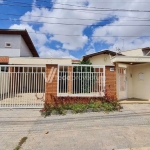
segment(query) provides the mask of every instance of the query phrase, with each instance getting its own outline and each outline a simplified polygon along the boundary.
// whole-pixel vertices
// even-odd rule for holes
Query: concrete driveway
[[[75,115],[69,114],[65,116],[53,116],[45,118],[40,116],[39,110],[27,109],[10,110],[0,109],[0,150],[13,150],[17,145],[21,138],[27,136],[28,138],[21,148],[23,150],[110,150],[115,149],[136,148],[145,147],[145,150],[149,150],[150,144],[150,104],[124,104],[122,112],[116,112],[108,114],[100,113],[93,113],[77,114]]]

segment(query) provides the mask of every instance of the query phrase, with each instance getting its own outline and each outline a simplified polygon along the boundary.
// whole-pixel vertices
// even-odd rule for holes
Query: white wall
[[[21,36],[21,40],[20,51],[20,57],[32,57],[33,56],[31,52],[25,42]]]
[[[132,98],[145,99],[150,100],[150,63],[147,63],[145,64],[130,65],[126,65],[127,69],[127,98]],[[117,73],[117,96],[119,99],[119,85],[118,80],[119,78]],[[139,79],[139,73],[143,73],[144,75],[144,79],[142,80]],[[117,70],[118,68],[119,63],[117,66]]]
[[[0,34],[0,56],[5,56],[16,57],[14,56],[19,57],[20,55],[20,45],[21,41],[20,40],[21,36],[19,35],[10,35]],[[11,47],[10,48],[6,48],[5,45],[6,41],[7,42],[11,43]]]
[[[21,35],[10,35],[0,34],[0,56],[18,57],[31,57],[33,56],[28,47],[23,39]],[[8,42],[12,45],[11,46],[10,48],[5,47],[5,43]]]
[[[97,55],[89,58],[89,59],[93,66],[94,65],[109,65],[107,66],[111,65],[109,66],[113,65],[110,60],[110,56],[107,54],[100,54],[102,55]]]
[[[146,63],[148,64],[144,64],[133,66],[133,97],[135,98],[146,99],[150,100],[150,63]],[[144,75],[144,79],[142,80],[139,79],[139,73],[143,73]]]
[[[18,58],[9,58],[9,64],[14,64],[18,65],[16,64],[21,65],[21,64],[32,65],[41,65],[52,64],[67,65],[71,65],[72,63],[72,59],[70,58],[51,58],[53,59],[49,58],[35,58],[37,57],[29,58],[22,57]]]
[[[133,49],[135,50],[130,50],[122,52],[120,52],[124,55],[129,56],[143,56],[144,55],[142,49]]]
[[[133,69],[132,65],[128,65],[127,70],[127,97],[129,98],[133,98]]]

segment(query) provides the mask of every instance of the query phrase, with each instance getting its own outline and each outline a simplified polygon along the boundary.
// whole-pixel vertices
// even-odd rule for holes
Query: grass
[[[25,143],[27,139],[27,137],[23,137],[20,141],[17,146],[14,150],[20,150],[20,149],[24,142]]]

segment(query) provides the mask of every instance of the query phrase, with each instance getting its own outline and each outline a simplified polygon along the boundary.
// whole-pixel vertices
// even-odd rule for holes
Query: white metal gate
[[[0,108],[42,108],[44,103],[45,95],[45,68],[44,66],[40,66],[12,65],[0,65]]]
[[[71,96],[88,97],[93,97],[104,96],[105,90],[105,66],[101,65],[89,65],[79,64],[76,64],[72,65],[59,65],[58,68],[58,75],[57,96]]]

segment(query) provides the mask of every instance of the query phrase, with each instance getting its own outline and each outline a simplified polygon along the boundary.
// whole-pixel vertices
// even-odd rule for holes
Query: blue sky
[[[114,1],[107,0],[103,1],[91,0],[55,0],[51,1],[45,0],[42,2],[38,0],[15,0],[17,1],[9,0],[0,0],[0,28],[5,29],[25,29],[28,31],[31,38],[41,58],[42,57],[69,57],[76,59],[80,59],[84,55],[100,51],[105,49],[116,50],[116,48],[123,50],[135,49],[141,47],[146,47],[150,46],[149,42],[150,38],[148,37],[143,38],[142,36],[150,36],[150,27],[140,26],[121,26],[124,25],[137,25],[150,24],[150,21],[140,21],[140,19],[146,18],[150,19],[150,13],[139,13],[127,11],[123,12],[115,11],[100,11],[96,8],[123,9],[134,10],[149,10],[149,8],[146,1],[141,3],[141,0],[134,0],[131,2],[123,0],[112,0]],[[71,25],[63,25],[65,24],[73,24]],[[72,25],[77,24],[79,25]]]

